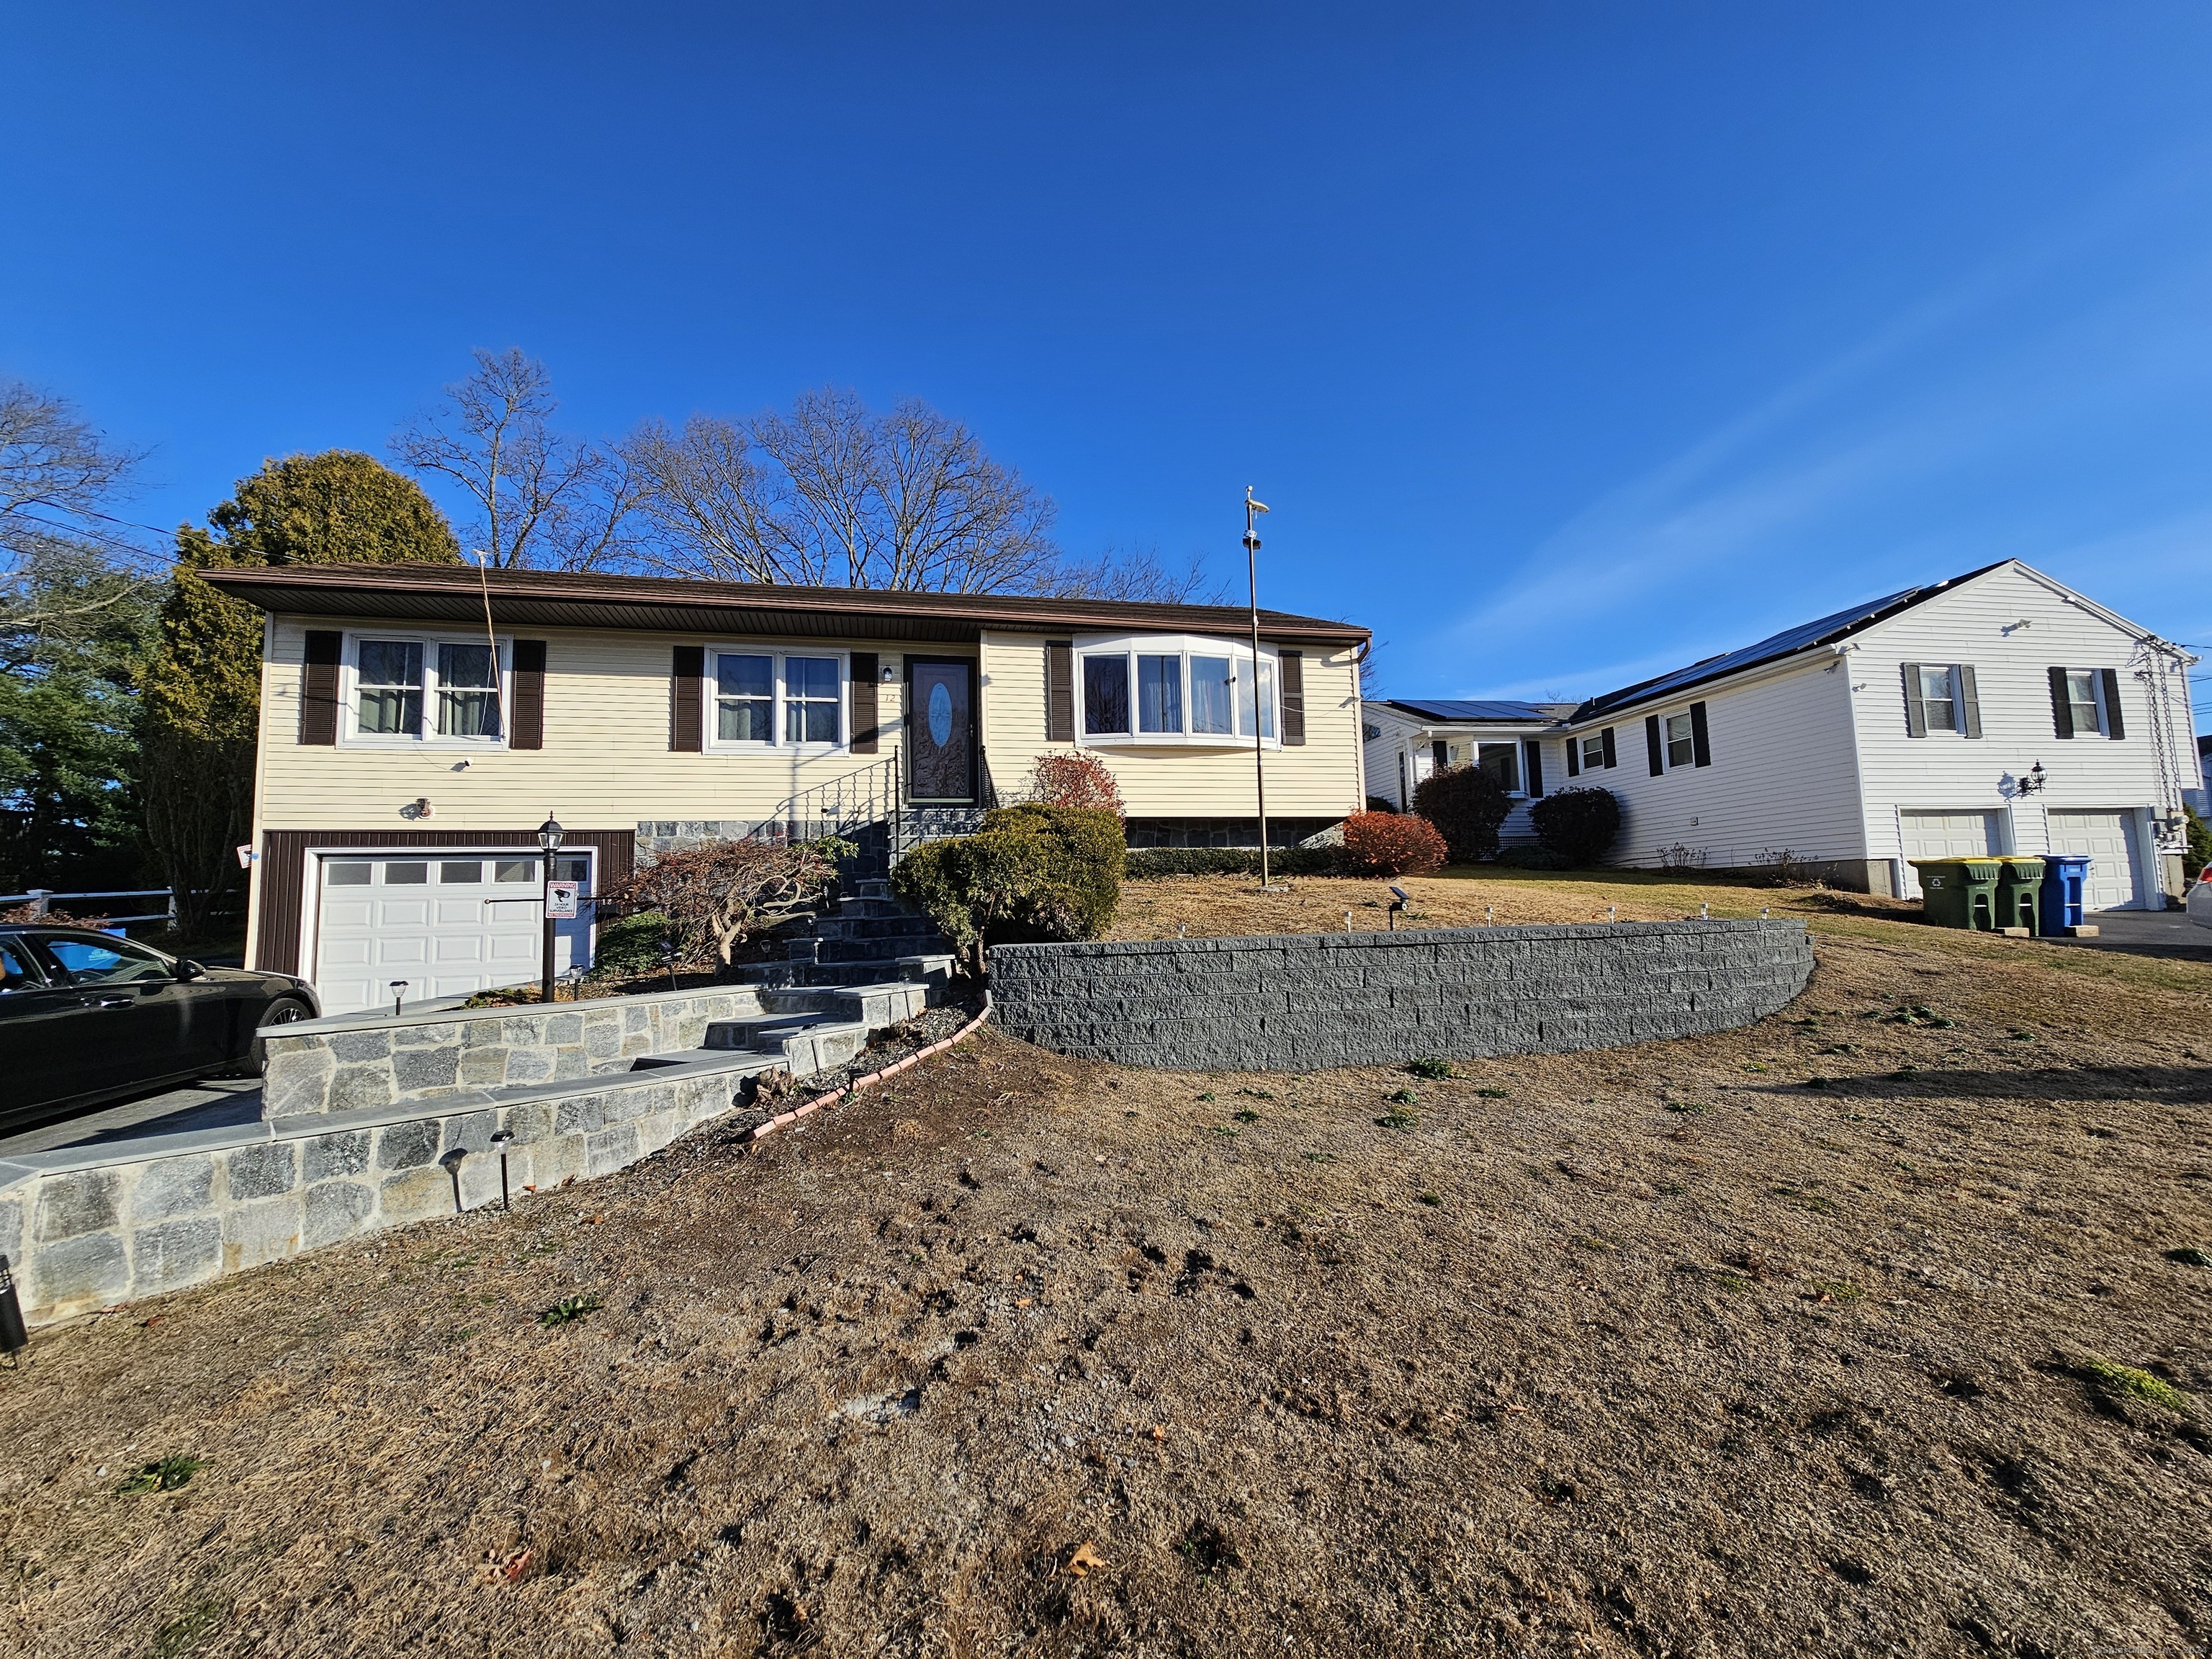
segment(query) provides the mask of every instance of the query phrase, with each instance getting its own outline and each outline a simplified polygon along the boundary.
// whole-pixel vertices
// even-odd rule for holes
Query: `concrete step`
[[[895,913],[884,915],[841,915],[817,919],[811,930],[817,938],[853,939],[883,939],[935,935],[938,928],[927,917],[909,914]]]
[[[757,1017],[710,1021],[702,1036],[703,1047],[717,1050],[762,1049],[776,1035],[823,1021],[830,1016],[819,1012],[769,1012]]]
[[[756,1053],[737,1061],[728,1049],[702,1048],[634,1057],[628,1068],[631,1072],[654,1070],[708,1060],[727,1063],[725,1068],[735,1076],[750,1077],[784,1068],[786,1062],[781,1053]]]
[[[739,969],[740,982],[762,988],[763,999],[775,988],[820,988],[855,987],[886,981],[920,983],[927,988],[932,1001],[939,1000],[956,967],[955,957],[950,951],[859,962],[754,963]]]

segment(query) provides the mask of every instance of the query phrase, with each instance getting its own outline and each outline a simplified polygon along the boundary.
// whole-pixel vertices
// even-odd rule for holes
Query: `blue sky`
[[[2200,6],[1624,4],[1329,8],[909,6],[156,6],[83,3],[9,18],[5,214],[0,216],[0,368],[74,398],[117,436],[155,450],[138,518],[198,518],[265,455],[339,445],[374,450],[479,347],[520,346],[550,363],[576,430],[612,436],[648,415],[752,411],[830,382],[881,402],[915,394],[959,416],[1057,501],[1071,550],[1150,544],[1242,581],[1238,501],[1248,483],[1270,502],[1262,601],[1365,622],[1383,642],[1383,685],[1399,695],[1595,693],[1875,594],[2016,555],[2176,639],[2212,641],[2212,15]]]

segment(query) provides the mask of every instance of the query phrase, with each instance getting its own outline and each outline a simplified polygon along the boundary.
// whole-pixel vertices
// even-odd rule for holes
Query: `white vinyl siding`
[[[1625,708],[1576,731],[1575,740],[1594,736],[1606,724],[1615,727],[1617,766],[1546,781],[1549,788],[1597,787],[1610,790],[1622,805],[1623,826],[1613,854],[1614,862],[1648,869],[1678,855],[1710,869],[1753,866],[1785,848],[1801,860],[1850,861],[1866,858],[1852,757],[1851,707],[1845,673],[1826,657],[1738,682],[1695,689],[1687,695],[1705,704],[1715,765],[1695,766],[1690,717],[1683,705]],[[1650,713],[1679,717],[1682,755],[1656,777],[1649,774],[1644,720]],[[1677,734],[1662,717],[1662,744],[1671,751]]]
[[[1849,655],[1869,857],[1899,858],[1899,815],[1920,812],[1998,814],[1998,845],[2026,855],[2052,850],[2045,824],[2067,813],[2122,811],[2155,817],[2161,793],[2147,684],[2131,672],[2137,646],[2134,636],[2019,568],[2007,565],[1865,630]],[[1910,738],[1899,691],[1903,665],[1973,665],[1981,740],[1931,742]],[[2054,732],[2051,670],[2054,665],[2084,672],[2101,665],[2116,668],[2126,740],[2058,740]],[[2043,792],[2021,796],[2013,786],[2039,762],[2046,770]],[[2100,671],[2086,688],[2102,722]],[[2177,708],[2162,724],[2186,731],[2187,713]]]

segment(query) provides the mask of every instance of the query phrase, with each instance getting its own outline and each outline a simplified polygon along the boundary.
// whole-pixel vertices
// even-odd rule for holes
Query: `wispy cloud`
[[[2212,254],[2201,240],[2140,259],[2112,260],[2112,243],[2173,222],[2174,195],[2201,199],[2202,185],[2169,167],[2121,190],[2043,240],[1934,295],[1572,518],[1529,552],[1522,578],[1490,591],[1445,635],[1468,681],[1456,693],[1516,693],[1570,676],[1589,692],[1631,683],[1870,594],[2013,555],[2050,565],[2069,579],[2119,565],[2138,580],[2153,561],[2178,577],[2204,569],[2212,504],[2064,544],[2007,495],[2002,477],[2182,389],[2212,387],[2212,333],[2201,312]],[[2130,272],[2082,303],[2072,262],[2089,252]],[[1579,639],[1596,647],[1583,662],[1560,660]],[[1711,603],[1683,607],[1685,589],[1710,595]]]

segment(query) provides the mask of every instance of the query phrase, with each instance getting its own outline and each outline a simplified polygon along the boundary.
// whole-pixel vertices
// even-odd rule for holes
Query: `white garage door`
[[[1917,896],[1920,889],[1910,860],[1990,855],[2000,848],[1996,814],[1988,812],[1950,812],[1907,810],[1900,813],[1900,829],[1905,860],[1905,896]]]
[[[542,924],[539,855],[458,853],[440,849],[359,855],[331,854],[321,857],[314,981],[326,1012],[339,1013],[391,1005],[396,994],[409,1002],[534,981],[538,977]],[[589,923],[583,921],[557,924],[556,971],[589,959]],[[589,859],[565,854],[557,860],[556,877],[589,884]],[[406,981],[404,991],[394,993],[395,981]]]
[[[2092,910],[2135,907],[2140,902],[2130,815],[2119,811],[2052,811],[2049,815],[2050,847],[2052,852],[2086,854],[2092,859],[2085,887],[2084,908]]]

